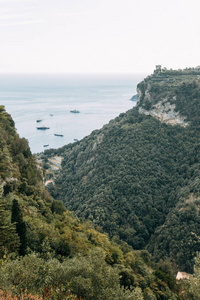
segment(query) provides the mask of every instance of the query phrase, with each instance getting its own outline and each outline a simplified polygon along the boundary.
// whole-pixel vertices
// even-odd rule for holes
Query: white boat
[[[80,111],[75,109],[76,110],[70,110],[71,113],[80,113]]]
[[[36,128],[39,130],[45,130],[50,129],[50,128],[43,125],[44,126],[38,127]]]

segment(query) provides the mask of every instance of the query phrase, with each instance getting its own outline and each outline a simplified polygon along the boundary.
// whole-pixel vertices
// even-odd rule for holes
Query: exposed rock
[[[45,181],[45,186],[46,186],[51,183],[54,184],[54,180],[52,179]]]
[[[188,278],[192,275],[191,274],[184,272],[178,272],[176,278],[177,280],[186,279],[190,279]]]
[[[92,150],[94,150],[92,151],[96,150],[98,144],[101,144],[102,140],[103,142],[104,134],[100,134],[99,136],[98,134],[96,141],[94,142]]]
[[[160,101],[152,106],[151,109],[147,110],[142,107],[139,107],[139,112],[144,114],[146,115],[150,115],[161,121],[163,123],[174,125],[179,125],[184,127],[188,125],[189,125],[189,123],[185,121],[186,117],[182,116],[179,112],[175,111],[176,105],[169,102],[168,98],[165,98]],[[145,103],[148,102],[153,103],[153,100],[151,95],[149,92],[149,86],[145,91]],[[141,94],[141,93],[138,89],[139,98],[140,100]],[[175,95],[173,98],[174,102],[176,100]]]
[[[145,110],[144,108],[140,107],[139,110],[140,113],[144,113],[146,115],[150,115],[158,119],[162,122],[167,124],[176,125],[187,126],[189,123],[185,121],[185,117],[180,115],[180,113],[175,111],[175,104],[171,104],[168,102],[166,102],[160,101],[149,110]]]
[[[0,197],[4,196],[5,194],[5,188],[9,189],[8,190],[8,191],[16,189],[15,188],[15,183],[18,181],[17,178],[9,177],[4,180],[1,178],[0,179]]]
[[[147,89],[145,91],[145,101],[153,102],[152,101],[151,96],[149,92],[150,86],[148,83]]]

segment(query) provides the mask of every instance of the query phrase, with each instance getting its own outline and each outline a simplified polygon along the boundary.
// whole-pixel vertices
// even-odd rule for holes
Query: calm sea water
[[[88,135],[95,129],[99,129],[121,113],[126,111],[136,104],[129,99],[136,93],[136,85],[144,78],[144,74],[102,75],[84,75],[66,74],[64,75],[0,75],[0,104],[5,106],[6,110],[13,117],[17,131],[21,137],[25,137],[28,141],[32,152],[37,153],[50,148],[58,148],[69,143],[73,143],[75,138],[79,140]],[[35,127],[44,125],[50,128],[47,130],[39,130]],[[69,111],[76,109],[81,113],[74,114]],[[58,137],[54,135],[55,133],[62,134],[64,137]],[[39,123],[35,122],[38,118],[43,120]],[[44,145],[50,145],[45,148]]]

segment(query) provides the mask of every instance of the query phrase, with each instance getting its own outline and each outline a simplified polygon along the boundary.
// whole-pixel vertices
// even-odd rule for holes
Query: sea
[[[130,74],[0,74],[0,105],[4,105],[6,110],[12,117],[15,123],[16,130],[20,136],[25,138],[28,142],[32,153],[38,153],[51,148],[58,148],[81,139],[90,134],[93,130],[100,129],[111,120],[115,118],[121,113],[125,112],[136,105],[136,101],[131,100],[132,96],[136,94],[136,89],[137,85],[145,76],[145,74],[128,73]],[[50,128],[43,130],[36,129],[43,126]],[[73,113],[72,110],[78,110],[80,113]]]

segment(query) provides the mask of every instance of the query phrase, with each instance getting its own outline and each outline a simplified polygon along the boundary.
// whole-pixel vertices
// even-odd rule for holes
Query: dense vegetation
[[[54,199],[45,191],[42,178],[43,174],[41,168],[37,165],[36,160],[32,155],[25,139],[21,139],[17,134],[12,119],[1,105],[0,110],[0,131],[1,135],[0,144],[1,155],[0,160],[1,167],[0,172],[0,271],[0,298],[13,300],[68,299],[109,299],[178,299],[180,287],[176,285],[175,278],[170,264],[163,262],[156,265],[151,261],[149,253],[145,250],[135,252],[127,243],[118,240],[118,245],[114,240],[110,241],[107,234],[95,230],[91,223],[82,222],[65,208],[62,203]]]
[[[187,70],[183,72],[164,71],[159,74],[153,74],[138,85],[140,92],[139,103],[137,107],[120,116],[81,141],[56,150],[48,150],[41,154],[46,170],[46,179],[56,177],[55,185],[51,183],[48,187],[52,197],[43,186],[44,172],[32,154],[26,140],[19,137],[16,132],[14,123],[10,115],[0,105],[0,296],[1,300],[83,299],[87,300],[104,299],[162,299],[199,299],[199,291],[200,257],[198,253],[200,246],[200,217],[199,213],[200,199],[200,151],[199,142],[200,90],[197,70]],[[139,114],[139,106],[149,109],[162,99],[176,105],[175,109],[185,116],[190,125],[186,127],[167,125],[149,116]],[[49,171],[48,158],[55,155],[63,156],[62,169],[56,172]],[[194,274],[188,281],[177,284],[174,276],[177,270],[193,272],[194,264]],[[68,209],[73,210],[77,216],[73,215]]]
[[[190,83],[186,83],[184,82],[179,86],[175,89],[176,101],[176,110],[181,112],[181,114],[187,117],[187,121],[188,119],[194,127],[199,128],[200,124],[200,87],[199,80],[198,82],[197,80]]]
[[[137,107],[120,116],[98,131],[94,131],[91,135],[76,143],[68,145],[58,150],[49,150],[45,152],[45,157],[56,155],[63,155],[62,168],[56,179],[55,186],[49,184],[49,189],[54,197],[63,201],[67,208],[75,212],[78,217],[91,220],[97,228],[101,227],[116,242],[123,240],[136,249],[148,249],[152,254],[155,260],[170,258],[174,266],[183,271],[192,272],[195,256],[200,247],[200,217],[199,213],[200,195],[200,152],[199,141],[200,91],[198,78],[191,75],[188,80],[182,79],[176,85],[173,80],[155,82],[153,77],[149,77],[139,84],[140,92],[140,101]],[[138,107],[142,105],[146,110],[149,103],[145,99],[145,94],[147,87],[152,99],[151,107],[160,99],[168,98],[169,103],[175,103],[177,109],[182,115],[186,116],[191,125],[186,127],[167,125],[149,116],[138,114]]]

